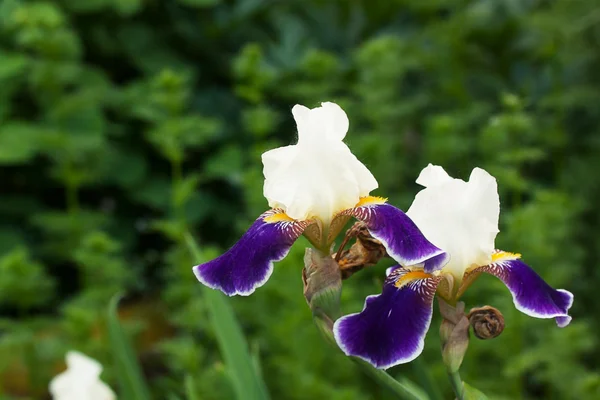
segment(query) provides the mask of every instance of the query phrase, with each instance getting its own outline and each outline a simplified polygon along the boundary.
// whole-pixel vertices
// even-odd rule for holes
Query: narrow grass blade
[[[204,287],[203,294],[210,312],[212,324],[216,334],[220,350],[233,385],[234,391],[238,400],[265,400],[269,398],[266,387],[254,365],[244,336],[233,311],[226,297],[221,292]],[[196,260],[200,260],[201,255],[196,243],[188,232],[185,239],[190,252]]]
[[[193,379],[194,378],[190,375],[186,375],[185,382],[186,399],[189,400],[200,400],[200,398],[197,393],[196,390]]]
[[[114,362],[120,389],[119,398],[131,400],[151,400],[150,393],[143,376],[130,340],[125,334],[119,321],[117,311],[118,305],[121,295],[117,294],[111,299],[108,310],[108,330]]]
[[[467,400],[488,400],[487,396],[477,389],[469,385],[465,382],[463,382],[464,392],[464,399]]]

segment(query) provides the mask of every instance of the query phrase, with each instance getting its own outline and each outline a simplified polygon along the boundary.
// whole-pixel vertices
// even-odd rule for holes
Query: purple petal
[[[288,217],[282,210],[274,209],[264,213],[257,219],[243,236],[225,253],[212,261],[193,267],[193,271],[198,280],[205,285],[211,288],[220,290],[229,296],[238,295],[248,296],[268,280],[273,270],[273,262],[279,261],[285,257],[293,244],[311,222],[307,221],[295,221]]]
[[[343,214],[351,215],[367,224],[367,228],[373,237],[382,242],[389,256],[402,266],[410,266],[424,263],[423,267],[426,272],[430,273],[440,269],[448,262],[450,256],[427,240],[413,221],[401,210],[384,202],[381,198],[370,197],[363,200],[361,205],[343,212]]]
[[[395,365],[412,361],[423,351],[424,339],[432,318],[432,304],[434,295],[441,278],[419,271],[413,271],[403,268],[396,268],[391,271],[384,284],[382,295],[367,296],[362,312],[345,316],[337,320],[334,325],[334,336],[339,346],[345,354],[358,357],[367,361],[377,368],[386,369]]]
[[[515,306],[520,311],[528,315],[539,318],[555,318],[558,327],[566,327],[571,321],[568,311],[572,305],[574,297],[572,293],[562,289],[555,290],[550,286],[532,269],[521,260],[519,254],[498,251],[493,256],[492,264],[474,269],[468,273],[486,272],[495,276],[502,280],[511,292]]]

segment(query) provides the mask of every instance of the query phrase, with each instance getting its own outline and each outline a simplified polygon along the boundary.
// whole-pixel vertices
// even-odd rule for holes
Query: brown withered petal
[[[357,222],[348,230],[343,244],[352,237],[356,237],[356,241],[348,250],[344,250],[342,246],[334,256],[338,262],[342,275],[342,279],[346,279],[363,268],[375,265],[382,258],[386,256],[386,252],[384,246],[377,240],[372,237],[368,231],[366,225],[362,222]]]
[[[482,307],[472,308],[467,316],[473,329],[474,335],[479,339],[485,340],[494,338],[500,335],[504,329],[505,324],[503,316],[499,310],[490,306],[484,306]]]

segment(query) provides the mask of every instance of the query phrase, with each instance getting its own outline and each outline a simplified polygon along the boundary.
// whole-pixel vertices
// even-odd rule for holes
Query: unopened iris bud
[[[470,324],[473,328],[474,335],[478,338],[483,340],[495,338],[503,332],[505,325],[503,316],[499,310],[490,306],[483,306],[485,307],[472,308],[467,317],[469,320]]]
[[[326,256],[308,247],[305,252],[304,260],[305,266],[302,277],[304,285],[304,296],[315,317],[327,317],[330,321],[334,321],[340,314],[340,298],[342,286],[342,280],[339,266],[335,260],[330,256]]]
[[[441,315],[444,318],[440,327],[440,334],[442,345],[442,354],[443,360],[449,372],[454,372],[458,371],[461,365],[469,343],[469,328],[470,326],[468,318],[464,315],[464,303],[460,302],[454,307],[448,304],[444,301],[440,299],[439,303]]]

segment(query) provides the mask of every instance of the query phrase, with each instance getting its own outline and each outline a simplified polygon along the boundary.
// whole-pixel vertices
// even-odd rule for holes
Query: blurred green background
[[[137,354],[156,399],[183,398],[183,377],[191,373],[194,391],[203,400],[231,399],[233,395],[199,285],[190,268],[202,261],[190,257],[182,235],[191,229],[206,260],[230,246],[268,205],[262,196],[262,151],[295,142],[295,126],[290,110],[296,102],[313,108],[323,101],[338,101],[352,121],[346,142],[381,182],[375,194],[406,210],[419,187],[413,181],[429,162],[443,165],[452,175],[466,179],[475,165],[486,169],[498,178],[502,209],[497,247],[518,253],[551,284],[574,292],[573,324],[562,330],[551,320],[531,319],[515,310],[508,290],[495,277],[481,277],[466,295],[467,308],[489,303],[504,312],[507,327],[501,337],[483,342],[473,338],[462,369],[463,379],[495,399],[600,399],[599,341],[600,215],[600,0],[545,0],[303,0],[0,0],[0,399],[47,399],[47,382],[64,368],[63,355],[69,348],[82,351],[105,364],[104,380],[116,388],[116,375],[106,331],[106,308],[111,296],[122,289],[129,295],[121,302],[120,317],[135,340]],[[301,272],[304,238],[277,267],[269,283],[248,298],[230,299],[273,399],[384,399],[390,396],[318,334],[302,294]],[[440,357],[436,315],[421,358],[389,371],[396,377],[406,376],[446,398],[452,398]],[[360,311],[365,295],[380,292],[384,266],[363,271],[344,284],[343,311]]]

